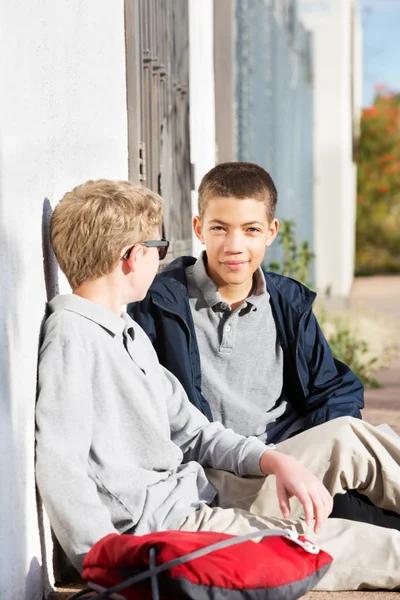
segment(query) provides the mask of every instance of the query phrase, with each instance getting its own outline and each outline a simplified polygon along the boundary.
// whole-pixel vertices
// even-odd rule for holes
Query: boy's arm
[[[50,343],[46,338],[41,351],[39,367],[39,394],[36,411],[36,476],[39,490],[56,536],[64,549],[77,568],[81,568],[82,558],[96,541],[105,535],[116,532],[108,511],[99,499],[95,484],[88,475],[88,457],[91,445],[93,416],[93,400],[90,380],[87,374],[88,364],[88,356],[78,345],[54,340]]]
[[[364,407],[364,400],[363,385],[359,379],[348,366],[334,358],[328,343],[323,334],[314,313],[309,312],[303,333],[304,337],[303,343],[304,355],[297,357],[299,361],[305,360],[306,364],[299,367],[308,368],[309,382],[306,399],[306,428],[317,425],[342,416],[350,416],[361,418],[360,410]]]
[[[201,368],[193,322],[189,323],[189,335],[183,319],[167,316],[162,309],[155,304],[152,298],[151,292],[148,292],[144,300],[129,304],[127,308],[128,313],[145,332],[153,345],[158,357],[159,362],[177,377],[184,388],[190,402],[206,415],[209,421],[213,420],[210,406],[201,393]],[[191,350],[188,344],[191,337]]]
[[[229,471],[241,476],[248,475],[262,475],[263,473],[260,467],[260,459],[266,448],[265,444],[253,437],[246,438],[229,429],[225,429],[220,422],[209,422],[205,416],[190,403],[184,390],[178,380],[167,370],[161,367],[164,372],[166,388],[166,399],[172,439],[181,449],[184,455],[184,463],[193,460],[198,462],[205,467],[211,467]]]
[[[309,526],[315,518],[315,533],[319,531],[332,510],[332,498],[322,483],[309,471],[294,458],[275,451],[273,444],[266,451],[266,446],[256,438],[240,436],[229,429],[225,429],[220,422],[209,422],[196,408],[191,405],[179,383],[169,372],[165,370],[169,395],[167,399],[172,439],[179,445],[183,452],[185,461],[196,460],[205,467],[211,467],[233,472],[239,476],[275,474],[278,500],[283,515],[286,519],[290,513],[290,497],[296,496],[304,508],[306,520]]]

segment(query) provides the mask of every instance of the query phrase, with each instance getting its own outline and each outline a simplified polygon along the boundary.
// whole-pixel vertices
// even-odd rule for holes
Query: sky
[[[363,33],[363,107],[370,106],[373,102],[375,93],[374,85],[379,84],[385,84],[390,90],[400,92],[400,0],[358,0],[360,9]]]

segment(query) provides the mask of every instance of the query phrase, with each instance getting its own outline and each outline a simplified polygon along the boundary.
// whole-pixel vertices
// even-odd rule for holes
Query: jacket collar
[[[267,288],[270,294],[272,303],[280,305],[283,309],[289,306],[300,316],[312,306],[317,294],[301,283],[291,278],[272,272],[264,271],[264,275],[266,279]]]
[[[196,258],[188,256],[184,256],[176,259],[162,271],[157,275],[149,291],[157,298],[157,303],[167,310],[178,314],[183,308],[187,301],[187,286],[185,268],[196,263]],[[285,316],[289,307],[297,313],[299,317],[311,306],[317,294],[302,284],[290,278],[271,272],[263,271],[266,282],[266,287],[271,299],[272,307],[279,310]],[[275,310],[276,315],[279,311]]]
[[[186,275],[185,270],[187,267],[195,264],[197,259],[191,256],[181,256],[174,260],[157,275],[150,289],[156,288],[159,282],[163,283],[167,280],[169,283],[171,280],[186,286]]]
[[[171,263],[157,275],[150,288],[149,292],[153,299],[153,301],[163,309],[180,316],[185,319],[187,323],[191,321],[191,312],[188,300],[187,282],[185,269],[196,262],[195,257],[183,256],[176,259]]]

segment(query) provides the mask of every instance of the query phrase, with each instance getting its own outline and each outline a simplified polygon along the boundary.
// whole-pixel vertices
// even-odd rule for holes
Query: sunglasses
[[[158,251],[159,256],[159,260],[164,260],[167,254],[170,242],[164,239],[159,240],[151,240],[147,241],[139,242],[135,244],[130,248],[127,251],[122,258],[125,260],[129,259],[132,250],[135,246],[140,245],[147,247],[156,247]]]

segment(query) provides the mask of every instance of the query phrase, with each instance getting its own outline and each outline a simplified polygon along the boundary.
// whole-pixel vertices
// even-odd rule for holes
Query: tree
[[[356,273],[361,274],[400,272],[400,94],[393,94],[382,88],[377,93],[373,106],[363,110],[361,122],[361,135],[358,159],[358,184],[356,240]]]

